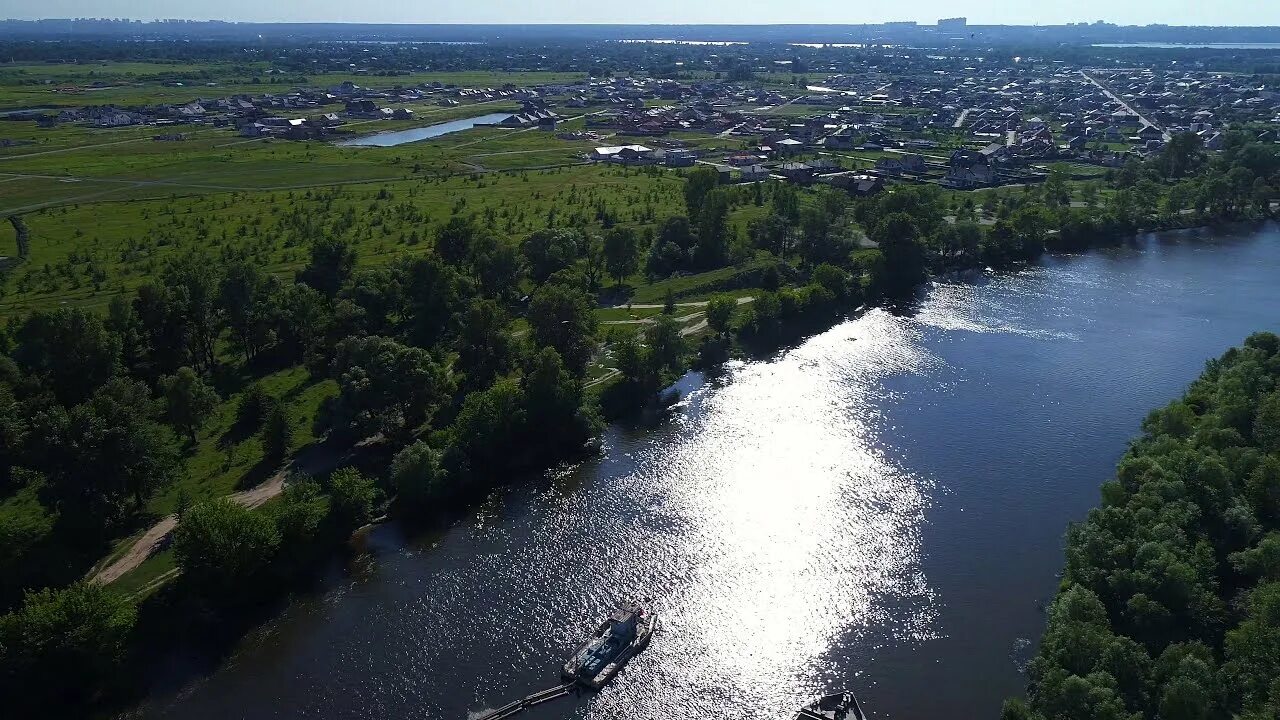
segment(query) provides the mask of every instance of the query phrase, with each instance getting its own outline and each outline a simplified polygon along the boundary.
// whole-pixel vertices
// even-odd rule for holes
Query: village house
[[[815,171],[813,167],[805,163],[793,162],[789,162],[781,165],[777,168],[778,173],[791,182],[799,184],[807,184],[813,181],[815,175]]]

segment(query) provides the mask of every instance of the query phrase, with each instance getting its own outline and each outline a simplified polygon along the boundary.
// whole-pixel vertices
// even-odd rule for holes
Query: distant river
[[[1280,43],[1257,42],[1253,43],[1214,43],[1210,42],[1200,43],[1193,42],[1183,43],[1139,42],[1135,43],[1108,43],[1094,44],[1093,47],[1114,48],[1127,48],[1194,49],[1280,49]]]
[[[1026,271],[937,284],[914,313],[873,310],[766,360],[735,365],[720,379],[685,378],[686,400],[654,428],[610,428],[603,456],[554,478],[519,482],[437,536],[409,539],[393,524],[371,535],[368,554],[334,569],[320,592],[293,600],[284,613],[241,641],[231,659],[210,675],[180,688],[160,687],[135,717],[193,720],[232,718],[442,718],[460,720],[557,682],[557,669],[614,601],[629,594],[652,596],[665,624],[650,648],[601,693],[558,701],[522,717],[669,720],[676,718],[787,718],[807,698],[839,688],[854,689],[873,718],[995,718],[1003,697],[1023,691],[1019,665],[1029,656],[1061,566],[1066,523],[1083,518],[1147,411],[1178,396],[1206,362],[1257,329],[1280,329],[1280,228],[1273,224],[1234,231],[1186,231],[1146,236],[1129,248],[1051,259]]]
[[[397,131],[390,131],[341,141],[335,144],[342,147],[358,147],[362,146],[381,147],[390,147],[437,137],[452,133],[471,129],[480,125],[493,125],[509,117],[513,113],[493,113],[477,117],[452,121],[423,127]]]

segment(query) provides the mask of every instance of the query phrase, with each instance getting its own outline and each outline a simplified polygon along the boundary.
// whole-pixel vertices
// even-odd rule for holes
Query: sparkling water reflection
[[[1280,236],[1274,225],[1237,233],[1181,233],[1149,237],[1145,247],[1054,260],[1026,272],[938,284],[918,311],[900,316],[878,309],[810,339],[773,360],[733,365],[721,379],[687,381],[691,393],[657,429],[610,429],[601,458],[552,478],[520,483],[438,537],[410,540],[388,526],[369,537],[369,556],[334,573],[324,592],[294,601],[282,615],[248,636],[225,667],[176,693],[160,687],[138,718],[464,718],[554,683],[558,666],[615,600],[628,595],[652,596],[665,624],[655,642],[606,690],[541,707],[528,718],[783,718],[813,695],[846,686],[858,692],[874,718],[994,717],[1002,697],[1021,688],[1019,670],[1044,619],[1036,607],[1053,591],[1063,527],[1096,502],[1098,488],[1147,409],[1176,395],[1204,362],[1255,329],[1276,325]]]

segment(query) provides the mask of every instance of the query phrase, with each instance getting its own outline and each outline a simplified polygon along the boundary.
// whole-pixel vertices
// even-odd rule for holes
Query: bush
[[[47,715],[51,707],[81,705],[94,699],[114,675],[125,656],[126,641],[135,623],[136,615],[134,607],[108,588],[94,583],[80,582],[63,589],[28,593],[21,608],[0,618],[0,695],[6,698],[6,711],[11,712],[25,704]]]
[[[329,479],[330,503],[330,514],[340,530],[365,525],[373,516],[373,511],[378,492],[373,480],[362,475],[359,470],[352,467],[345,467],[334,472]]]
[[[409,505],[421,508],[438,501],[445,495],[447,488],[447,474],[442,464],[442,454],[422,441],[418,441],[396,453],[391,466],[391,482],[399,501]]]
[[[252,593],[256,582],[272,562],[280,542],[280,533],[272,519],[265,514],[255,512],[224,498],[196,504],[184,514],[174,534],[173,547],[177,562],[188,582],[205,598],[219,601],[236,599]]]

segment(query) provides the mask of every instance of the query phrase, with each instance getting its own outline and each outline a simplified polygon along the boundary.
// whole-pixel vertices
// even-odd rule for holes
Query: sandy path
[[[172,533],[178,525],[178,517],[172,514],[163,518],[150,528],[122,555],[103,567],[90,573],[90,580],[104,584],[112,583],[139,566],[147,559],[167,545]],[[232,501],[249,508],[259,507],[283,492],[286,471],[282,470],[256,487],[230,495]]]

